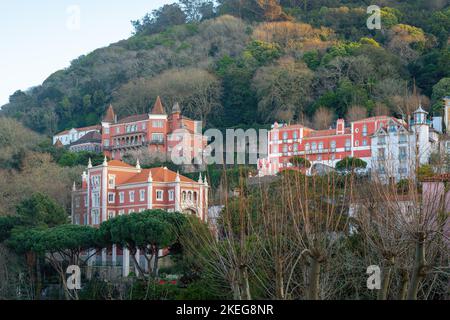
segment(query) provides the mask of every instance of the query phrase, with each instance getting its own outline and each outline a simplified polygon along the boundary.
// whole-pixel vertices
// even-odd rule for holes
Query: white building
[[[397,182],[402,179],[409,178],[414,178],[415,169],[417,165],[423,165],[428,163],[432,152],[438,149],[439,143],[439,139],[438,135],[432,127],[431,121],[427,120],[427,112],[420,107],[413,113],[413,120],[410,121],[409,127],[405,124],[395,121],[390,121],[384,126],[379,127],[372,137],[372,176],[379,179],[384,182],[391,180]]]
[[[53,144],[56,144],[58,140],[65,146],[69,145],[74,142],[78,140],[88,133],[91,132],[95,132],[100,133],[101,131],[101,126],[97,125],[96,126],[92,126],[80,128],[73,128],[69,130],[66,130],[57,134],[53,136]]]

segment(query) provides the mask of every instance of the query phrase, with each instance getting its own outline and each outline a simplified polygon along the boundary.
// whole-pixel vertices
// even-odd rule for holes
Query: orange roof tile
[[[151,114],[158,115],[164,115],[167,113],[164,110],[160,97],[161,96],[158,96],[155,103],[153,108],[151,112]]]
[[[158,182],[175,182],[177,173],[166,168],[159,167],[161,168],[144,169],[139,173],[133,176],[129,179],[123,182],[122,184],[127,184],[136,183],[147,182],[151,171],[152,176],[152,180]],[[179,175],[180,181],[184,182],[188,182],[195,183],[195,181],[186,177],[182,175]]]
[[[108,166],[123,167],[133,168],[135,167],[124,162],[117,160],[112,160],[108,162]]]
[[[115,114],[112,105],[109,105],[109,106],[106,112],[105,116],[103,120],[105,122],[110,122],[110,123],[115,121]]]

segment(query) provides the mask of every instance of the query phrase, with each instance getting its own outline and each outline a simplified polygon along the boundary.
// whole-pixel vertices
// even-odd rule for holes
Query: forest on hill
[[[161,96],[165,107],[169,110],[174,102],[180,102],[184,115],[203,120],[206,127],[235,127],[264,126],[274,121],[301,122],[318,128],[327,128],[338,117],[354,120],[365,116],[389,113],[406,117],[420,102],[432,113],[441,113],[441,97],[450,94],[450,8],[447,0],[389,0],[377,1],[381,9],[382,30],[369,30],[366,25],[368,0],[217,0],[180,0],[145,15],[140,21],[132,21],[135,31],[131,37],[75,59],[67,69],[57,71],[46,79],[42,85],[12,94],[9,103],[1,108],[0,115],[17,119],[30,129],[48,135],[65,129],[95,124],[99,122],[108,104],[112,103],[120,117],[148,111],[157,95]]]

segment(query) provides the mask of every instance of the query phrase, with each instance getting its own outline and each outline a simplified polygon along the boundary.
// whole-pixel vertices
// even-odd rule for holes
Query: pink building
[[[103,222],[120,215],[125,215],[152,209],[160,209],[172,212],[176,211],[196,216],[203,221],[207,221],[208,205],[208,183],[200,176],[199,180],[195,181],[166,168],[141,169],[139,162],[135,167],[117,160],[107,161],[105,156],[104,164],[94,167],[89,163],[87,171],[83,172],[81,188],[77,188],[74,182],[72,194],[72,224],[87,225],[97,227]],[[103,250],[102,257],[102,265],[111,260],[112,265],[116,265],[118,255],[123,255],[123,275],[129,275],[129,257],[127,249],[123,251],[115,247]]]
[[[292,167],[290,160],[293,156],[297,156],[305,158],[313,164],[322,164],[334,167],[336,163],[346,157],[355,157],[363,159],[370,167],[371,153],[371,137],[378,128],[385,125],[392,119],[397,122],[405,123],[403,121],[392,117],[384,116],[373,117],[351,122],[348,128],[343,119],[338,119],[336,125],[336,129],[320,130],[316,130],[300,125],[281,125],[276,123],[272,126],[272,130],[268,134],[268,157],[258,161],[258,168],[260,176],[269,175],[274,175],[283,170]]]
[[[112,106],[109,107],[105,116],[102,122],[102,146],[105,155],[112,159],[120,160],[126,152],[146,148],[150,153],[164,155],[170,156],[173,152],[191,159],[201,154],[208,141],[202,135],[202,122],[189,119],[189,118],[182,116],[180,107],[177,103],[173,106],[171,114],[167,115],[163,106],[160,98],[158,97],[152,109],[148,114],[134,115],[121,119],[117,119]]]

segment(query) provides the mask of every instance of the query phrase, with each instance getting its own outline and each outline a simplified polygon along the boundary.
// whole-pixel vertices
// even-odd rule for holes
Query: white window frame
[[[123,204],[125,199],[125,194],[124,192],[120,192],[119,195],[119,203]]]
[[[174,190],[169,190],[168,193],[169,193],[168,198],[169,196],[169,201],[173,201],[174,199]]]
[[[109,192],[108,195],[108,203],[115,203],[115,193],[113,192]],[[112,195],[112,200],[111,198]]]
[[[129,200],[130,202],[134,202],[135,200],[135,191],[129,191]]]
[[[140,196],[140,200],[141,202],[145,201],[145,189],[141,189],[139,192]]]
[[[156,190],[156,200],[159,201],[163,201],[164,199],[164,190]],[[161,197],[158,196],[160,193]]]

